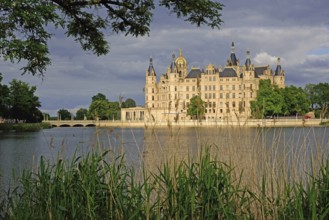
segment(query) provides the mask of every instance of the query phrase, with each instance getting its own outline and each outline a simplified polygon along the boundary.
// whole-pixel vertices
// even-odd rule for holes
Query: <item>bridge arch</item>
[[[68,124],[62,124],[58,127],[72,127]]]
[[[71,127],[84,127],[84,125],[80,124],[75,124]]]
[[[86,127],[95,127],[97,125],[93,124],[87,124]]]

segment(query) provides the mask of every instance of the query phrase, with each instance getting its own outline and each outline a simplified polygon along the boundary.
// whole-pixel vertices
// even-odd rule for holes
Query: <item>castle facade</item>
[[[185,59],[181,49],[178,58],[173,53],[172,60],[165,73],[158,78],[151,57],[145,76],[146,80],[145,87],[145,108],[135,109],[139,112],[131,112],[127,109],[122,115],[123,120],[169,121],[181,121],[193,119],[187,113],[191,98],[198,95],[205,103],[205,114],[201,117],[205,120],[211,120],[226,119],[247,118],[251,116],[250,102],[256,98],[260,79],[268,79],[274,84],[281,88],[285,87],[285,74],[280,63],[280,58],[277,58],[277,65],[274,71],[269,65],[259,66],[253,65],[250,58],[250,52],[247,50],[245,62],[241,65],[235,54],[235,48],[234,43],[232,43],[230,56],[225,67],[208,64],[205,69],[193,67],[189,69],[187,60]],[[132,117],[132,113],[137,117]]]

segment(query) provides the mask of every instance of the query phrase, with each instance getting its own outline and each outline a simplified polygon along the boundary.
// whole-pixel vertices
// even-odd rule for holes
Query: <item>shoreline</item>
[[[194,120],[173,122],[167,121],[154,122],[136,121],[126,121],[104,120],[69,120],[63,121],[65,120],[43,121],[49,123],[53,127],[146,127],[187,127],[320,127],[329,125],[329,119],[249,119],[245,120],[238,120],[234,121],[230,120],[206,120],[200,121]]]

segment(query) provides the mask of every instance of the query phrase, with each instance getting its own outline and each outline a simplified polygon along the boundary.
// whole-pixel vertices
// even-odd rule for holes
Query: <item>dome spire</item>
[[[247,72],[248,71],[250,70],[251,63],[250,56],[250,52],[248,49],[246,52],[246,59],[245,64]]]
[[[231,64],[234,66],[238,65],[237,64],[237,59],[235,53],[235,47],[234,42],[232,42],[231,47],[231,55],[230,56],[231,60]]]
[[[277,76],[281,75],[281,70],[282,70],[280,58],[279,56],[277,59],[277,66],[275,72],[275,76]]]
[[[153,60],[151,55],[149,61],[148,76],[156,76],[156,75],[153,65]]]

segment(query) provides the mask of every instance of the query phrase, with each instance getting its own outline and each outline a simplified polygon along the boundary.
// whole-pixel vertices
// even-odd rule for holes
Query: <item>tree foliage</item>
[[[4,0],[0,2],[0,56],[12,62],[19,62],[24,59],[27,63],[22,69],[24,73],[39,74],[43,75],[47,67],[51,62],[49,55],[48,42],[51,38],[55,28],[62,28],[68,37],[73,37],[75,41],[79,42],[83,50],[90,51],[98,56],[109,53],[109,47],[104,34],[106,32],[122,33],[126,35],[139,36],[143,36],[149,34],[153,13],[155,6],[154,0],[119,0],[115,1],[109,0]],[[198,26],[205,25],[215,28],[219,28],[222,22],[221,17],[222,4],[216,1],[206,0],[181,1],[173,0],[160,0],[158,5],[168,9],[171,13],[184,20]]]
[[[66,109],[61,109],[59,110],[58,111],[58,115],[59,119],[64,120],[71,120],[72,118],[72,114]]]
[[[98,94],[92,97],[92,101],[89,107],[88,116],[93,119],[95,120],[99,119],[100,120],[116,120],[120,119],[120,109],[119,102],[111,102],[107,99],[105,95],[101,93],[98,93]]]
[[[261,118],[269,116],[277,116],[279,115],[283,116],[302,115],[309,111],[310,102],[309,101],[306,94],[302,88],[298,88],[294,86],[289,86],[282,89],[279,88],[275,85],[271,84],[271,80],[260,80],[259,85],[259,89],[257,92],[257,99],[251,102],[251,108],[253,117],[257,118]]]
[[[327,117],[329,114],[328,108],[329,106],[329,83],[320,83],[316,84],[307,84],[304,89],[305,92],[311,103],[311,105],[312,109],[320,112],[321,117]]]
[[[76,113],[76,115],[75,119],[78,120],[83,120],[87,117],[88,113],[88,110],[84,108],[80,108]]]
[[[193,116],[191,117],[193,118],[202,119],[203,116],[205,112],[205,103],[201,98],[200,96],[194,96],[190,99],[190,103],[187,110],[187,115]]]
[[[135,100],[134,100],[130,98],[127,99],[123,102],[121,107],[123,108],[127,108],[136,107],[136,103]]]
[[[41,106],[39,99],[34,93],[37,91],[35,86],[30,87],[27,83],[14,79],[9,84],[9,86],[0,84],[0,115],[2,117],[8,119],[20,120],[28,122],[40,122],[43,118],[42,114],[38,108]],[[0,73],[0,83],[2,78]]]
[[[0,74],[0,117],[8,117],[9,113],[9,89],[7,85],[3,85],[1,84],[2,78],[1,72]]]

